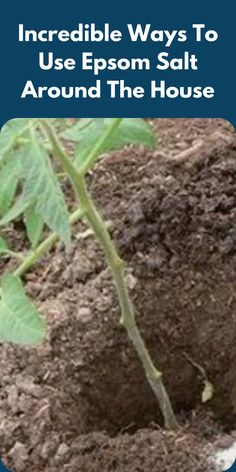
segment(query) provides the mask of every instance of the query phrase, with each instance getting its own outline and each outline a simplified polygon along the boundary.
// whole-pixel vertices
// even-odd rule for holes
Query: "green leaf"
[[[78,142],[80,138],[80,132],[85,128],[90,125],[95,120],[90,118],[85,118],[83,119],[78,119],[75,124],[72,125],[64,131],[63,130],[62,137],[65,138],[65,139],[73,141]],[[97,123],[99,119],[96,119]],[[104,119],[101,120],[104,121]]]
[[[213,397],[214,391],[214,387],[212,383],[208,380],[206,379],[205,378],[203,382],[204,386],[202,393],[202,403],[205,403],[209,401]]]
[[[34,249],[38,244],[41,238],[44,225],[44,222],[42,218],[36,213],[35,209],[35,205],[31,205],[25,214],[25,223],[28,237],[31,243],[32,248]]]
[[[68,211],[63,194],[46,151],[35,137],[31,139],[30,143],[26,146],[24,158],[22,160],[23,172],[23,176],[25,180],[24,187],[24,192],[25,198],[35,202],[35,213],[40,216],[50,229],[57,233],[64,243],[68,246],[70,242],[71,234]]]
[[[114,131],[108,140],[105,141],[104,146],[99,149],[97,156],[98,159],[104,153],[122,148],[126,145],[134,144],[138,145],[142,145],[153,148],[155,145],[155,138],[150,125],[145,121],[141,119],[123,119],[119,125]],[[102,137],[107,130],[111,125],[113,119],[88,119],[83,123],[84,120],[80,120],[76,125],[70,128],[64,135],[67,139],[70,139],[77,143],[75,161],[76,165],[83,164],[91,151],[92,151],[96,144]]]
[[[43,340],[45,333],[45,326],[37,310],[25,294],[21,280],[18,277],[8,274],[2,278],[1,288],[0,313],[0,335],[2,341],[10,342],[27,345],[39,343]]]
[[[0,221],[0,225],[3,226],[8,224],[19,216],[26,211],[28,207],[32,204],[33,200],[32,196],[28,196],[25,192],[23,192],[16,201],[14,205],[12,207],[4,216]]]
[[[0,254],[3,254],[9,250],[9,248],[7,243],[0,235]]]
[[[72,126],[72,124],[70,121],[70,119],[64,118],[59,118],[55,119],[50,119],[50,121],[53,127],[56,129],[57,133],[57,134],[62,136],[64,132]]]
[[[9,135],[9,136],[13,136],[13,137],[17,135],[18,136],[23,133],[24,133],[27,128],[29,127],[30,123],[32,120],[24,118],[14,118],[16,119],[12,119],[5,123],[3,127],[2,128],[1,133],[5,134],[5,133]]]
[[[30,120],[28,119],[15,119],[7,122],[3,127],[0,133],[0,165],[5,159],[8,155],[9,151],[11,151],[18,138],[24,134],[27,130],[30,124]]]
[[[1,163],[5,157],[5,155],[11,148],[11,143],[9,142],[9,138],[6,133],[1,132],[0,135],[0,165]]]
[[[20,175],[20,166],[21,162],[16,153],[12,153],[0,169],[0,215],[4,215],[9,209],[14,199]]]
[[[23,191],[15,203],[0,221],[0,225],[5,225],[15,219],[27,210],[34,205],[34,214],[38,216],[32,221],[32,217],[27,225],[29,230],[28,234],[32,243],[36,244],[36,240],[40,237],[39,232],[41,232],[39,227],[45,222],[51,230],[58,234],[63,241],[68,246],[70,242],[71,233],[68,212],[64,197],[57,179],[54,173],[50,159],[46,151],[38,141],[37,137],[32,134],[31,140],[18,151],[17,156],[20,168],[20,176],[23,181]]]

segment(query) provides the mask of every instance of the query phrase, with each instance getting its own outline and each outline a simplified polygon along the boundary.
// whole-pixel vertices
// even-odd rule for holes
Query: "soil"
[[[180,423],[180,430],[175,434],[164,431],[157,403],[147,383],[135,352],[119,322],[120,313],[110,274],[106,266],[102,252],[92,238],[79,235],[86,229],[81,223],[76,225],[71,250],[66,253],[60,242],[25,278],[28,293],[40,308],[48,323],[48,334],[45,343],[37,348],[22,348],[9,345],[1,345],[0,414],[0,433],[1,455],[12,471],[55,472],[59,470],[75,472],[128,472],[215,471],[216,467],[209,458],[218,443],[230,441],[236,428],[236,332],[235,328],[236,310],[236,144],[235,133],[230,124],[220,119],[151,119],[159,141],[156,151],[130,147],[105,157],[89,178],[89,185],[99,208],[107,221],[112,221],[111,233],[126,264],[126,277],[136,310],[137,321],[155,363],[160,368]],[[9,237],[18,247],[26,244],[22,228],[19,224],[11,229]],[[201,404],[205,377],[213,384],[214,396],[205,404]],[[12,262],[0,265],[1,272],[10,267]]]

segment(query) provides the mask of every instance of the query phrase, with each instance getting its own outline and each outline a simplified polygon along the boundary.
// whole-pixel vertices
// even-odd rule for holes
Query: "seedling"
[[[28,235],[31,242],[31,248],[14,272],[4,275],[1,280],[0,319],[0,332],[3,341],[21,344],[32,344],[44,340],[45,327],[40,315],[25,293],[21,278],[59,238],[69,248],[73,223],[81,219],[86,221],[103,250],[115,284],[121,311],[120,323],[124,326],[142,364],[148,381],[157,399],[164,418],[165,426],[169,429],[177,429],[177,422],[169,398],[162,380],[162,373],[154,365],[135,321],[135,312],[129,295],[125,277],[125,264],[119,255],[105,223],[97,209],[87,188],[86,175],[105,152],[121,148],[128,144],[140,144],[151,147],[155,146],[155,140],[150,126],[142,119],[122,119],[89,119],[79,120],[73,125],[64,120],[33,119],[27,120],[23,119],[10,121],[4,128],[0,136],[0,183],[1,187],[0,202],[3,216],[0,222],[2,226],[7,225],[12,221],[22,215],[26,225]],[[73,213],[69,214],[65,198],[58,177],[61,173],[66,174],[72,185],[78,206]],[[0,243],[0,253],[9,255],[10,248],[2,237]],[[72,157],[66,151],[65,140],[73,141],[75,150]],[[44,226],[53,232],[42,240]],[[8,180],[8,186],[3,184]]]

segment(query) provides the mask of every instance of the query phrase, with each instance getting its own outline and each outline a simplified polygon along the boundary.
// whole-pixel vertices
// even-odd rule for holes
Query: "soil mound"
[[[66,254],[60,244],[46,256],[32,273],[26,274],[27,290],[45,314],[49,326],[47,342],[37,349],[1,345],[0,443],[2,456],[13,471],[52,472],[63,470],[90,472],[121,472],[180,471],[204,472],[212,469],[206,463],[207,453],[204,448],[221,430],[220,424],[212,422],[211,415],[220,417],[225,428],[235,427],[236,415],[236,328],[236,144],[235,133],[227,122],[220,120],[152,120],[160,141],[158,150],[151,152],[143,149],[129,148],[107,157],[89,178],[93,194],[105,218],[112,221],[111,232],[127,265],[127,279],[137,314],[137,321],[155,362],[163,371],[164,379],[180,421],[185,425],[175,436],[156,428],[162,422],[157,403],[145,379],[143,371],[125,332],[119,325],[120,315],[115,291],[101,251],[91,237],[78,238],[78,233],[84,230],[82,223],[77,226],[71,250]],[[214,395],[203,408],[201,401],[203,385],[202,368],[214,388]],[[196,426],[195,408],[204,410],[204,426]],[[21,230],[15,229],[17,245],[24,241]],[[186,425],[186,420],[192,415],[191,424],[197,427]]]
[[[192,148],[168,159],[160,152],[155,153],[127,150],[117,154],[99,167],[92,183],[93,192],[107,219],[112,219],[115,228],[113,232],[121,253],[127,264],[127,275],[139,325],[154,360],[164,373],[164,378],[176,411],[188,410],[201,403],[203,384],[202,368],[214,388],[214,395],[209,404],[216,414],[231,425],[235,424],[236,404],[236,381],[235,364],[236,358],[235,327],[236,297],[236,146],[234,134],[222,134],[217,131],[194,144]],[[86,306],[92,303],[92,317],[88,321],[78,317],[77,328],[63,326],[63,332],[81,364],[68,373],[72,387],[66,387],[66,396],[73,395],[75,388],[74,382],[79,382],[80,401],[84,402],[83,413],[84,430],[103,427],[113,432],[130,425],[145,427],[151,420],[160,421],[160,417],[155,399],[146,382],[139,361],[123,330],[119,326],[119,311],[108,271],[103,269],[96,277],[88,280],[82,298]],[[54,332],[52,347],[55,356],[62,348],[59,331]],[[77,339],[74,335],[75,330],[80,333]]]

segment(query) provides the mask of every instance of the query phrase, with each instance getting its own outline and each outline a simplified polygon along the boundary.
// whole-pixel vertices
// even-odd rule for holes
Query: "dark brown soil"
[[[72,445],[71,452],[72,460],[68,464],[68,469],[72,472],[83,472],[87,471],[92,472],[104,471],[129,472],[142,472],[159,471],[168,472],[173,470],[177,472],[187,472],[191,471],[200,472],[204,470],[211,472],[215,472],[215,468],[208,459],[208,455],[210,451],[206,449],[207,440],[204,447],[203,438],[186,430],[182,430],[177,435],[163,431],[163,430],[139,429],[135,435],[124,434],[112,439],[105,434],[101,433],[97,433],[81,436],[79,445],[77,444]],[[78,462],[78,452],[80,457]]]
[[[90,178],[90,186],[99,207],[107,220],[112,220],[112,234],[127,265],[127,279],[136,309],[138,323],[155,362],[163,371],[166,384],[182,427],[176,436],[157,427],[161,419],[156,401],[146,381],[140,364],[124,330],[119,325],[119,310],[110,275],[101,251],[91,237],[78,240],[78,232],[85,230],[81,224],[77,226],[71,251],[66,255],[60,244],[26,278],[28,292],[41,308],[49,323],[48,338],[44,345],[36,349],[20,348],[5,345],[1,347],[0,414],[0,441],[2,454],[13,471],[52,472],[60,470],[95,472],[210,471],[212,466],[206,464],[209,447],[223,428],[236,428],[236,345],[235,341],[236,283],[236,138],[231,126],[223,120],[152,120],[160,141],[156,152],[131,147],[107,157]],[[203,378],[196,363],[203,367],[214,388],[214,396],[205,406],[201,405]],[[15,229],[16,239],[22,241],[21,231]]]

